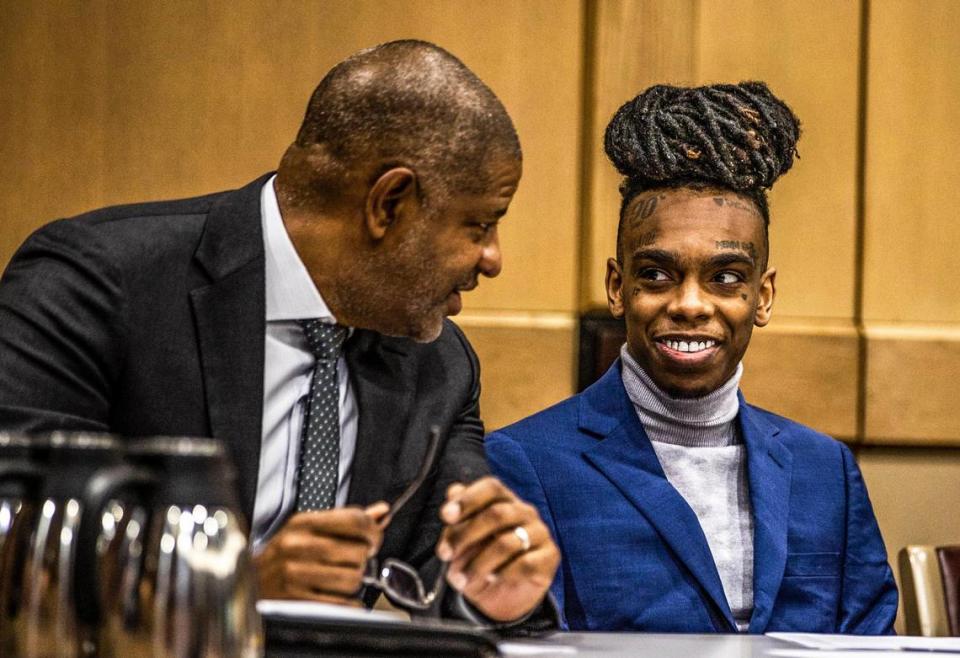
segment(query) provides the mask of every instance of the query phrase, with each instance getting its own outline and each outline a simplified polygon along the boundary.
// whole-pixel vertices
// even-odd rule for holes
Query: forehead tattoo
[[[655,230],[651,230],[643,233],[633,240],[631,242],[631,251],[654,244],[658,237],[658,232]]]
[[[742,210],[758,216],[762,216],[754,205],[754,204],[745,202],[739,199],[714,196],[713,200],[716,205],[721,207],[728,206]]]
[[[634,210],[632,221],[630,223],[630,227],[633,228],[643,220],[651,216],[657,208],[658,202],[667,197],[664,192],[659,194],[650,196],[639,200]]]
[[[748,254],[755,264],[759,262],[758,259],[759,253],[754,243],[746,241],[726,240],[715,240],[715,245],[718,250],[734,250],[741,251]]]

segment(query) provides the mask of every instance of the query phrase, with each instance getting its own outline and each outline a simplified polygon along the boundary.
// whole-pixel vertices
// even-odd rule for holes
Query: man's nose
[[[502,268],[502,256],[500,248],[498,235],[494,233],[482,248],[481,256],[478,267],[479,272],[485,276],[492,278],[498,276]]]
[[[701,321],[710,317],[713,312],[713,305],[709,297],[703,289],[699,281],[694,278],[686,278],[678,288],[668,307],[668,312],[674,320]]]

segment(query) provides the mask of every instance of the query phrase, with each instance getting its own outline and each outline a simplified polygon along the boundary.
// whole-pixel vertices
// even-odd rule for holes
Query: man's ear
[[[410,205],[420,203],[417,191],[417,175],[413,170],[406,167],[394,167],[381,174],[367,192],[364,217],[367,229],[372,239],[377,241],[383,238],[387,230]]]
[[[609,309],[614,318],[622,318],[624,314],[623,289],[623,276],[621,267],[615,258],[608,258],[605,283]]]
[[[775,296],[775,286],[776,268],[770,268],[762,275],[760,285],[754,323],[758,327],[765,327],[769,322],[772,315],[772,308]]]

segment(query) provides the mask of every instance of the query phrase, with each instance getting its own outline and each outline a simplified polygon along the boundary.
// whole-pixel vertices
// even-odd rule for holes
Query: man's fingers
[[[441,519],[448,524],[454,524],[470,517],[496,501],[505,500],[516,500],[515,495],[496,478],[488,476],[478,480],[467,486],[457,483],[450,486],[447,493],[447,502],[441,509]]]
[[[548,532],[543,524],[535,523],[523,528],[529,540],[529,548],[515,529],[519,526],[514,526],[493,536],[477,550],[465,555],[462,559],[452,561],[449,572],[453,581],[459,581],[462,586],[457,589],[475,589],[484,583],[492,582],[500,577],[500,572],[515,560],[528,553],[535,555],[542,546],[550,545]]]
[[[371,518],[375,522],[379,522],[389,511],[390,507],[385,501],[379,501],[363,509],[363,512]]]
[[[536,520],[538,515],[533,507],[523,502],[516,501],[497,501],[462,522],[445,528],[437,551],[441,559],[455,560],[476,544],[485,542],[503,532]]]
[[[352,568],[298,561],[289,561],[284,566],[284,578],[295,587],[302,587],[317,593],[321,593],[348,596],[354,596],[360,588],[363,574],[362,569]]]
[[[472,603],[476,604],[486,599],[495,600],[501,598],[509,605],[516,605],[522,597],[529,599],[522,612],[527,611],[537,603],[549,587],[557,562],[551,545],[546,545],[515,555],[495,572],[491,572],[485,577],[466,578],[460,592]]]
[[[378,545],[381,539],[382,531],[373,517],[362,509],[357,507],[349,507],[320,511],[302,512],[292,515],[285,525],[290,529],[304,530],[323,536],[362,540],[372,545]]]
[[[309,532],[289,532],[277,537],[278,548],[285,560],[310,561],[338,566],[353,567],[363,567],[367,560],[371,546],[365,541],[361,540],[319,536]]]
[[[301,598],[339,603],[346,601],[317,598],[318,594],[347,598],[354,598],[360,588],[363,573],[369,556],[376,551],[382,540],[382,531],[374,518],[379,508],[373,506],[372,515],[359,508],[347,508],[315,512],[299,513],[291,517],[254,558],[260,592],[267,598]]]

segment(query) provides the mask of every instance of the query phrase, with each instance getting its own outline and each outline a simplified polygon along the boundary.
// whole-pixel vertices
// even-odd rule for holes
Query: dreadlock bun
[[[620,107],[608,125],[605,134],[605,153],[625,179],[621,190],[625,198],[652,187],[691,184],[713,184],[753,196],[759,196],[792,166],[800,130],[799,121],[789,107],[772,93],[764,83],[750,81],[737,84],[721,84],[692,88],[659,85],[651,87]]]

